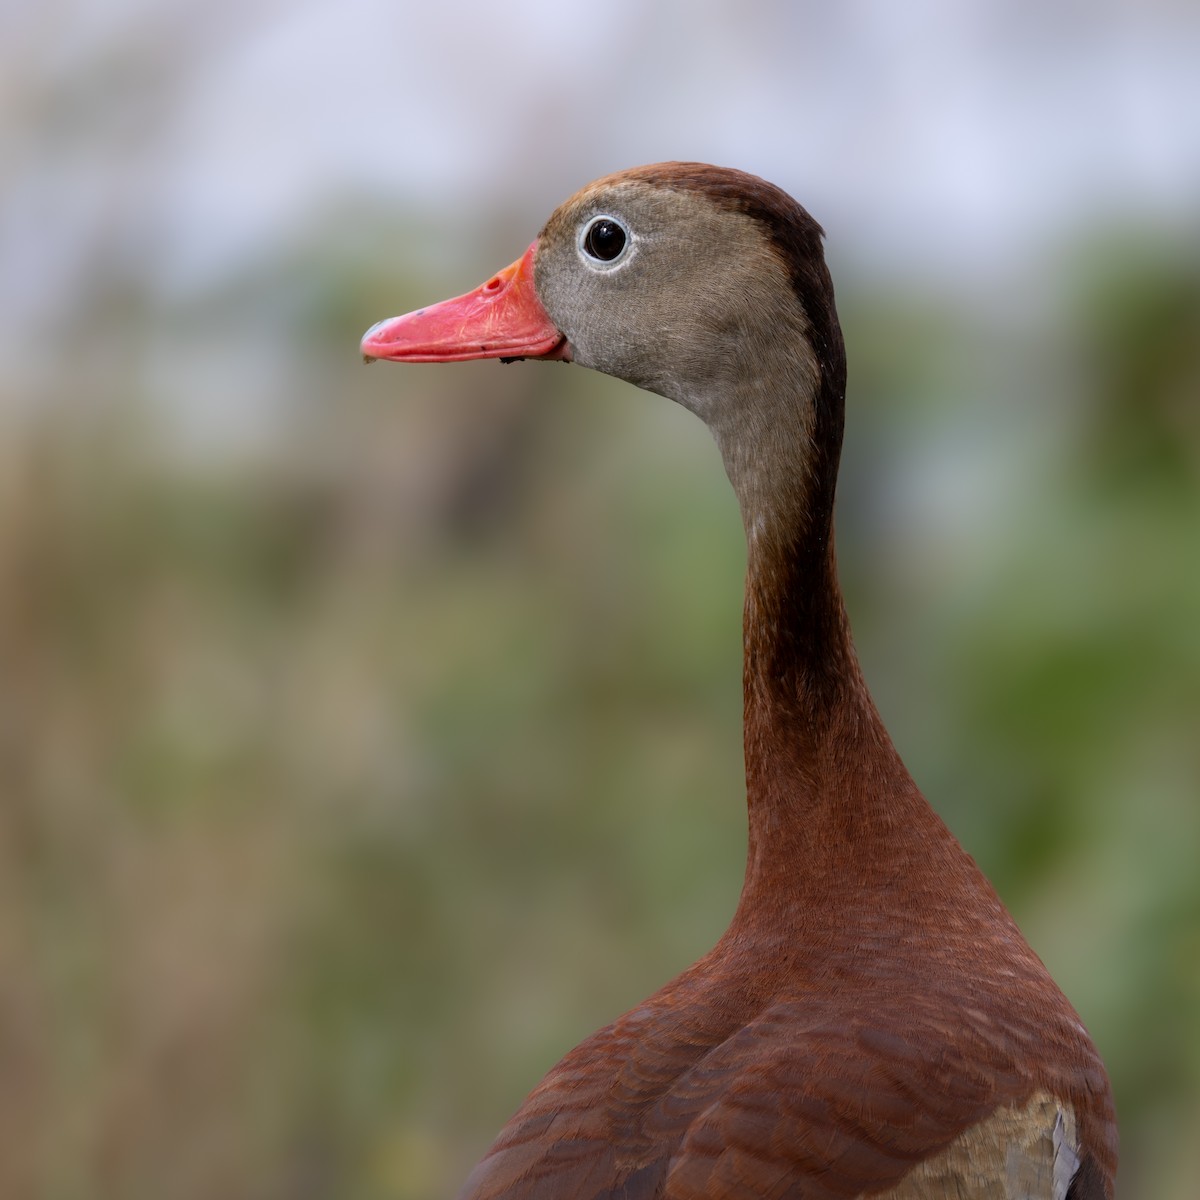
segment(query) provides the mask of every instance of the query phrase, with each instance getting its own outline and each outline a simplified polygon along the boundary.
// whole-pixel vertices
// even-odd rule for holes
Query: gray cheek
[[[548,314],[570,343],[574,362],[598,371],[637,382],[631,378],[638,356],[634,341],[635,331],[627,326],[628,314],[623,314],[621,306],[611,295],[597,294],[598,289],[586,286],[590,281],[585,277],[573,286],[553,281],[545,290],[542,298]]]

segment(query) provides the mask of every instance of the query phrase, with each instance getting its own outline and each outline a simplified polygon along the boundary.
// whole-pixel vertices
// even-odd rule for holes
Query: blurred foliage
[[[387,283],[365,246],[389,243],[365,214],[326,258],[255,268],[228,290],[162,307],[123,280],[90,296],[64,334],[74,350],[0,444],[0,1194],[16,1198],[431,1200],[451,1193],[502,1122],[558,1055],[709,948],[731,913],[741,884],[740,523],[707,433],[684,412],[613,382],[559,367],[358,368],[356,337],[375,318],[453,286]],[[1111,1069],[1123,1125],[1122,1194],[1190,1200],[1200,1162],[1200,553],[1200,265],[1181,252],[1111,237],[1083,245],[1052,320],[934,294],[914,299],[851,280],[843,289],[852,399],[838,530],[849,603],[869,680],[915,777],[989,873],[1091,1028]],[[216,433],[207,454],[176,435],[164,380],[252,419],[232,450]]]

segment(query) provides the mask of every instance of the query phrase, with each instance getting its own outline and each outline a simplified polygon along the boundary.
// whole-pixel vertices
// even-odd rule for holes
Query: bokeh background
[[[572,367],[361,367],[357,338],[375,319],[469,288],[518,255],[557,202],[600,173],[661,158],[697,158],[760,172],[795,193],[825,224],[851,360],[850,406],[838,522],[844,583],[867,676],[901,751],[929,797],[980,861],[1089,1025],[1110,1067],[1122,1122],[1122,1196],[1195,1200],[1200,1159],[1200,9],[1184,0],[785,3],[781,0],[281,4],[265,0],[8,1],[0,5],[0,1189],[5,1200],[433,1200],[450,1195],[523,1095],[561,1053],[710,947],[734,908],[744,855],[739,694],[741,527],[715,452],[699,423],[664,401]]]

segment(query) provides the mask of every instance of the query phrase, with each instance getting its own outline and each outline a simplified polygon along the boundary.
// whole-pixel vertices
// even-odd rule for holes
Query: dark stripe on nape
[[[1065,1200],[1108,1200],[1101,1174],[1094,1159],[1086,1155],[1072,1180]]]
[[[747,172],[695,162],[668,162],[638,167],[620,174],[621,180],[638,180],[660,187],[699,192],[728,211],[744,213],[760,224],[782,262],[809,322],[808,336],[820,369],[822,386],[818,401],[818,427],[814,432],[815,445],[833,453],[832,470],[836,472],[844,410],[846,364],[843,339],[836,313],[834,289],[823,255],[823,229],[807,210],[781,188]]]
[[[786,267],[794,289],[814,325],[814,332],[824,334],[822,313],[833,313],[833,287],[824,262],[822,246],[823,229],[807,211],[785,191],[761,178],[739,170],[689,162],[667,162],[637,168],[621,173],[620,179],[639,180],[655,186],[702,193],[726,210],[745,213],[761,224]],[[822,357],[822,346],[817,345],[818,357]]]
[[[801,685],[809,692],[837,691],[845,682],[845,665],[838,653],[845,641],[841,600],[833,573],[830,544],[835,493],[843,432],[846,374],[845,350],[835,307],[833,286],[824,260],[821,227],[790,195],[771,183],[742,171],[696,163],[668,162],[622,172],[612,181],[635,181],[662,188],[697,193],[727,212],[745,215],[757,224],[782,264],[807,321],[806,337],[815,357],[819,378],[812,405],[811,443],[804,524],[793,531],[794,541],[780,549],[775,581],[780,595],[789,598],[785,610],[767,617],[775,632],[772,664],[758,662],[759,669],[782,681],[786,693]]]
[[[824,259],[821,226],[798,202],[780,188],[756,176],[734,169],[689,162],[668,162],[636,168],[622,173],[619,178],[643,181],[654,186],[699,192],[727,211],[742,213],[759,223],[788,272],[789,279],[808,320],[808,338],[819,367],[821,384],[815,399],[814,476],[819,482],[813,513],[819,520],[831,517],[844,420],[846,369],[844,343],[836,312],[833,284]]]

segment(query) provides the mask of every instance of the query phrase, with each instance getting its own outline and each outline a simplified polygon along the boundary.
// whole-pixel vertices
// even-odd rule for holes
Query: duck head
[[[817,223],[785,192],[744,172],[692,163],[663,163],[614,174],[586,186],[557,209],[522,257],[470,293],[376,324],[361,341],[364,358],[414,362],[446,362],[480,358],[560,360],[587,366],[675,400],[700,416],[714,432],[747,519],[756,493],[768,488],[776,504],[791,482],[807,478],[803,509],[829,517],[840,442],[845,373],[844,354]]]

